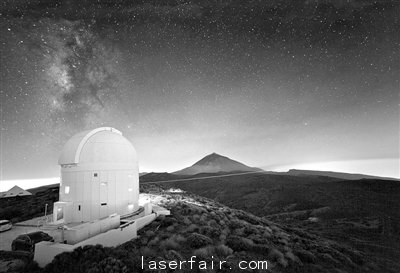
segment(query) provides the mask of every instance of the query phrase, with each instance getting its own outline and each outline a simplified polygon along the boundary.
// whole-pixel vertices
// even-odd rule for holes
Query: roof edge
[[[75,154],[74,163],[78,165],[81,153],[81,152],[84,146],[91,137],[97,133],[104,131],[109,131],[122,135],[122,132],[112,127],[100,127],[92,130],[83,137],[79,144]]]

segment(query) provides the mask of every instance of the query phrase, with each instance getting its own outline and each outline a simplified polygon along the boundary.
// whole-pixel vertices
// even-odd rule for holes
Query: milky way
[[[8,1],[1,8],[1,107],[2,113],[1,136],[1,179],[44,177],[58,175],[57,156],[64,142],[71,136],[80,131],[101,126],[113,126],[122,131],[138,150],[141,168],[145,170],[168,171],[179,169],[212,152],[217,152],[255,166],[268,168],[301,163],[399,158],[399,94],[400,52],[399,2],[395,1],[265,1],[150,1],[145,3],[126,1],[60,1]],[[388,167],[387,175],[396,176],[399,168]]]

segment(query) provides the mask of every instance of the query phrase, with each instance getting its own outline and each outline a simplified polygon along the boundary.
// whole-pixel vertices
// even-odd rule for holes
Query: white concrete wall
[[[82,247],[86,245],[93,245],[100,244],[106,247],[114,247],[133,239],[137,237],[137,231],[152,222],[158,215],[155,212],[134,220],[124,225],[114,229],[109,230],[106,232],[97,234],[97,235],[73,245],[47,242],[41,242],[35,245],[35,249],[34,260],[38,263],[40,267],[43,267],[52,261],[56,255],[66,251],[72,251],[78,247]],[[100,222],[89,223],[89,226],[84,228],[90,232],[96,232],[100,230]],[[157,206],[159,211],[169,215],[169,211]]]
[[[68,244],[75,244],[82,241],[97,235],[98,234],[105,232],[111,229],[114,229],[120,226],[120,216],[115,214],[105,218],[99,220],[81,224],[64,230],[64,240],[66,240]]]
[[[45,266],[53,260],[55,256],[63,252],[67,252],[72,251],[75,247],[71,245],[56,243],[54,243],[46,241],[43,241],[36,244],[35,243],[34,261],[36,261],[40,267],[44,267]]]
[[[152,210],[157,216],[162,215],[170,215],[170,211],[162,207],[155,205],[153,205],[152,208]]]
[[[94,245],[99,244],[105,247],[114,247],[133,239],[137,237],[137,226],[136,222],[132,222],[131,224],[126,226],[123,228],[119,228],[110,230],[104,233],[99,234],[86,240],[74,245],[76,247],[88,245]]]
[[[137,227],[138,230],[142,228],[153,221],[156,217],[156,214],[152,213],[154,214],[152,214],[139,218],[135,220]]]
[[[146,216],[151,214],[152,212],[152,205],[149,201],[148,203],[146,203],[143,205],[144,209],[144,215]]]
[[[72,166],[74,167],[62,168],[61,172],[62,184],[60,188],[60,201],[68,202],[72,202],[72,207],[67,209],[71,213],[71,218],[65,221],[66,224],[73,222],[89,221],[100,218],[113,213],[117,213],[121,215],[132,213],[138,209],[139,189],[138,170],[134,168],[123,170],[118,169],[114,170],[102,170],[101,168],[88,170],[81,166]],[[101,187],[106,187],[106,198],[101,196]],[[65,187],[69,187],[69,193],[65,193]],[[106,206],[101,206],[102,203],[106,203]],[[97,173],[97,177],[93,176]]]

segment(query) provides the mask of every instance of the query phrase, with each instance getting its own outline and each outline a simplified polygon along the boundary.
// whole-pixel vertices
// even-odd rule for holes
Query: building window
[[[101,182],[100,185],[103,186],[107,186],[107,182]]]
[[[98,173],[93,173],[94,178],[95,177],[98,177]]]
[[[106,206],[108,204],[106,203],[101,203],[101,206]]]
[[[57,215],[56,217],[57,221],[63,219],[63,209],[62,207],[58,207],[57,210]]]
[[[131,192],[132,192],[133,189],[132,188],[128,188],[128,191]]]
[[[81,205],[78,205],[78,211],[82,210],[81,209]]]
[[[65,186],[65,194],[69,194],[70,190],[70,187],[69,186]]]

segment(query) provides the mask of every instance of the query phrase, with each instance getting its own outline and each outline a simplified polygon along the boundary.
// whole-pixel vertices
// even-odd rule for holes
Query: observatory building
[[[137,231],[150,223],[160,215],[169,215],[171,211],[150,202],[144,195],[139,205],[139,178],[137,156],[134,148],[130,142],[124,137],[120,131],[110,127],[104,127],[76,134],[65,144],[58,162],[61,167],[61,179],[59,197],[59,201],[54,203],[53,214],[53,221],[49,223],[45,222],[47,231],[51,231],[55,242],[43,241],[35,244],[34,260],[42,267],[51,262],[57,254],[68,251],[72,251],[78,247],[101,244],[106,247],[114,247],[133,239],[137,237]]]
[[[110,127],[104,127],[79,133],[75,135],[65,144],[58,162],[61,167],[61,177],[59,201],[54,203],[53,216],[53,222],[60,224],[87,222],[117,214],[122,216],[131,214],[138,210],[139,188],[139,180],[137,156],[133,145],[124,137],[120,131]]]

